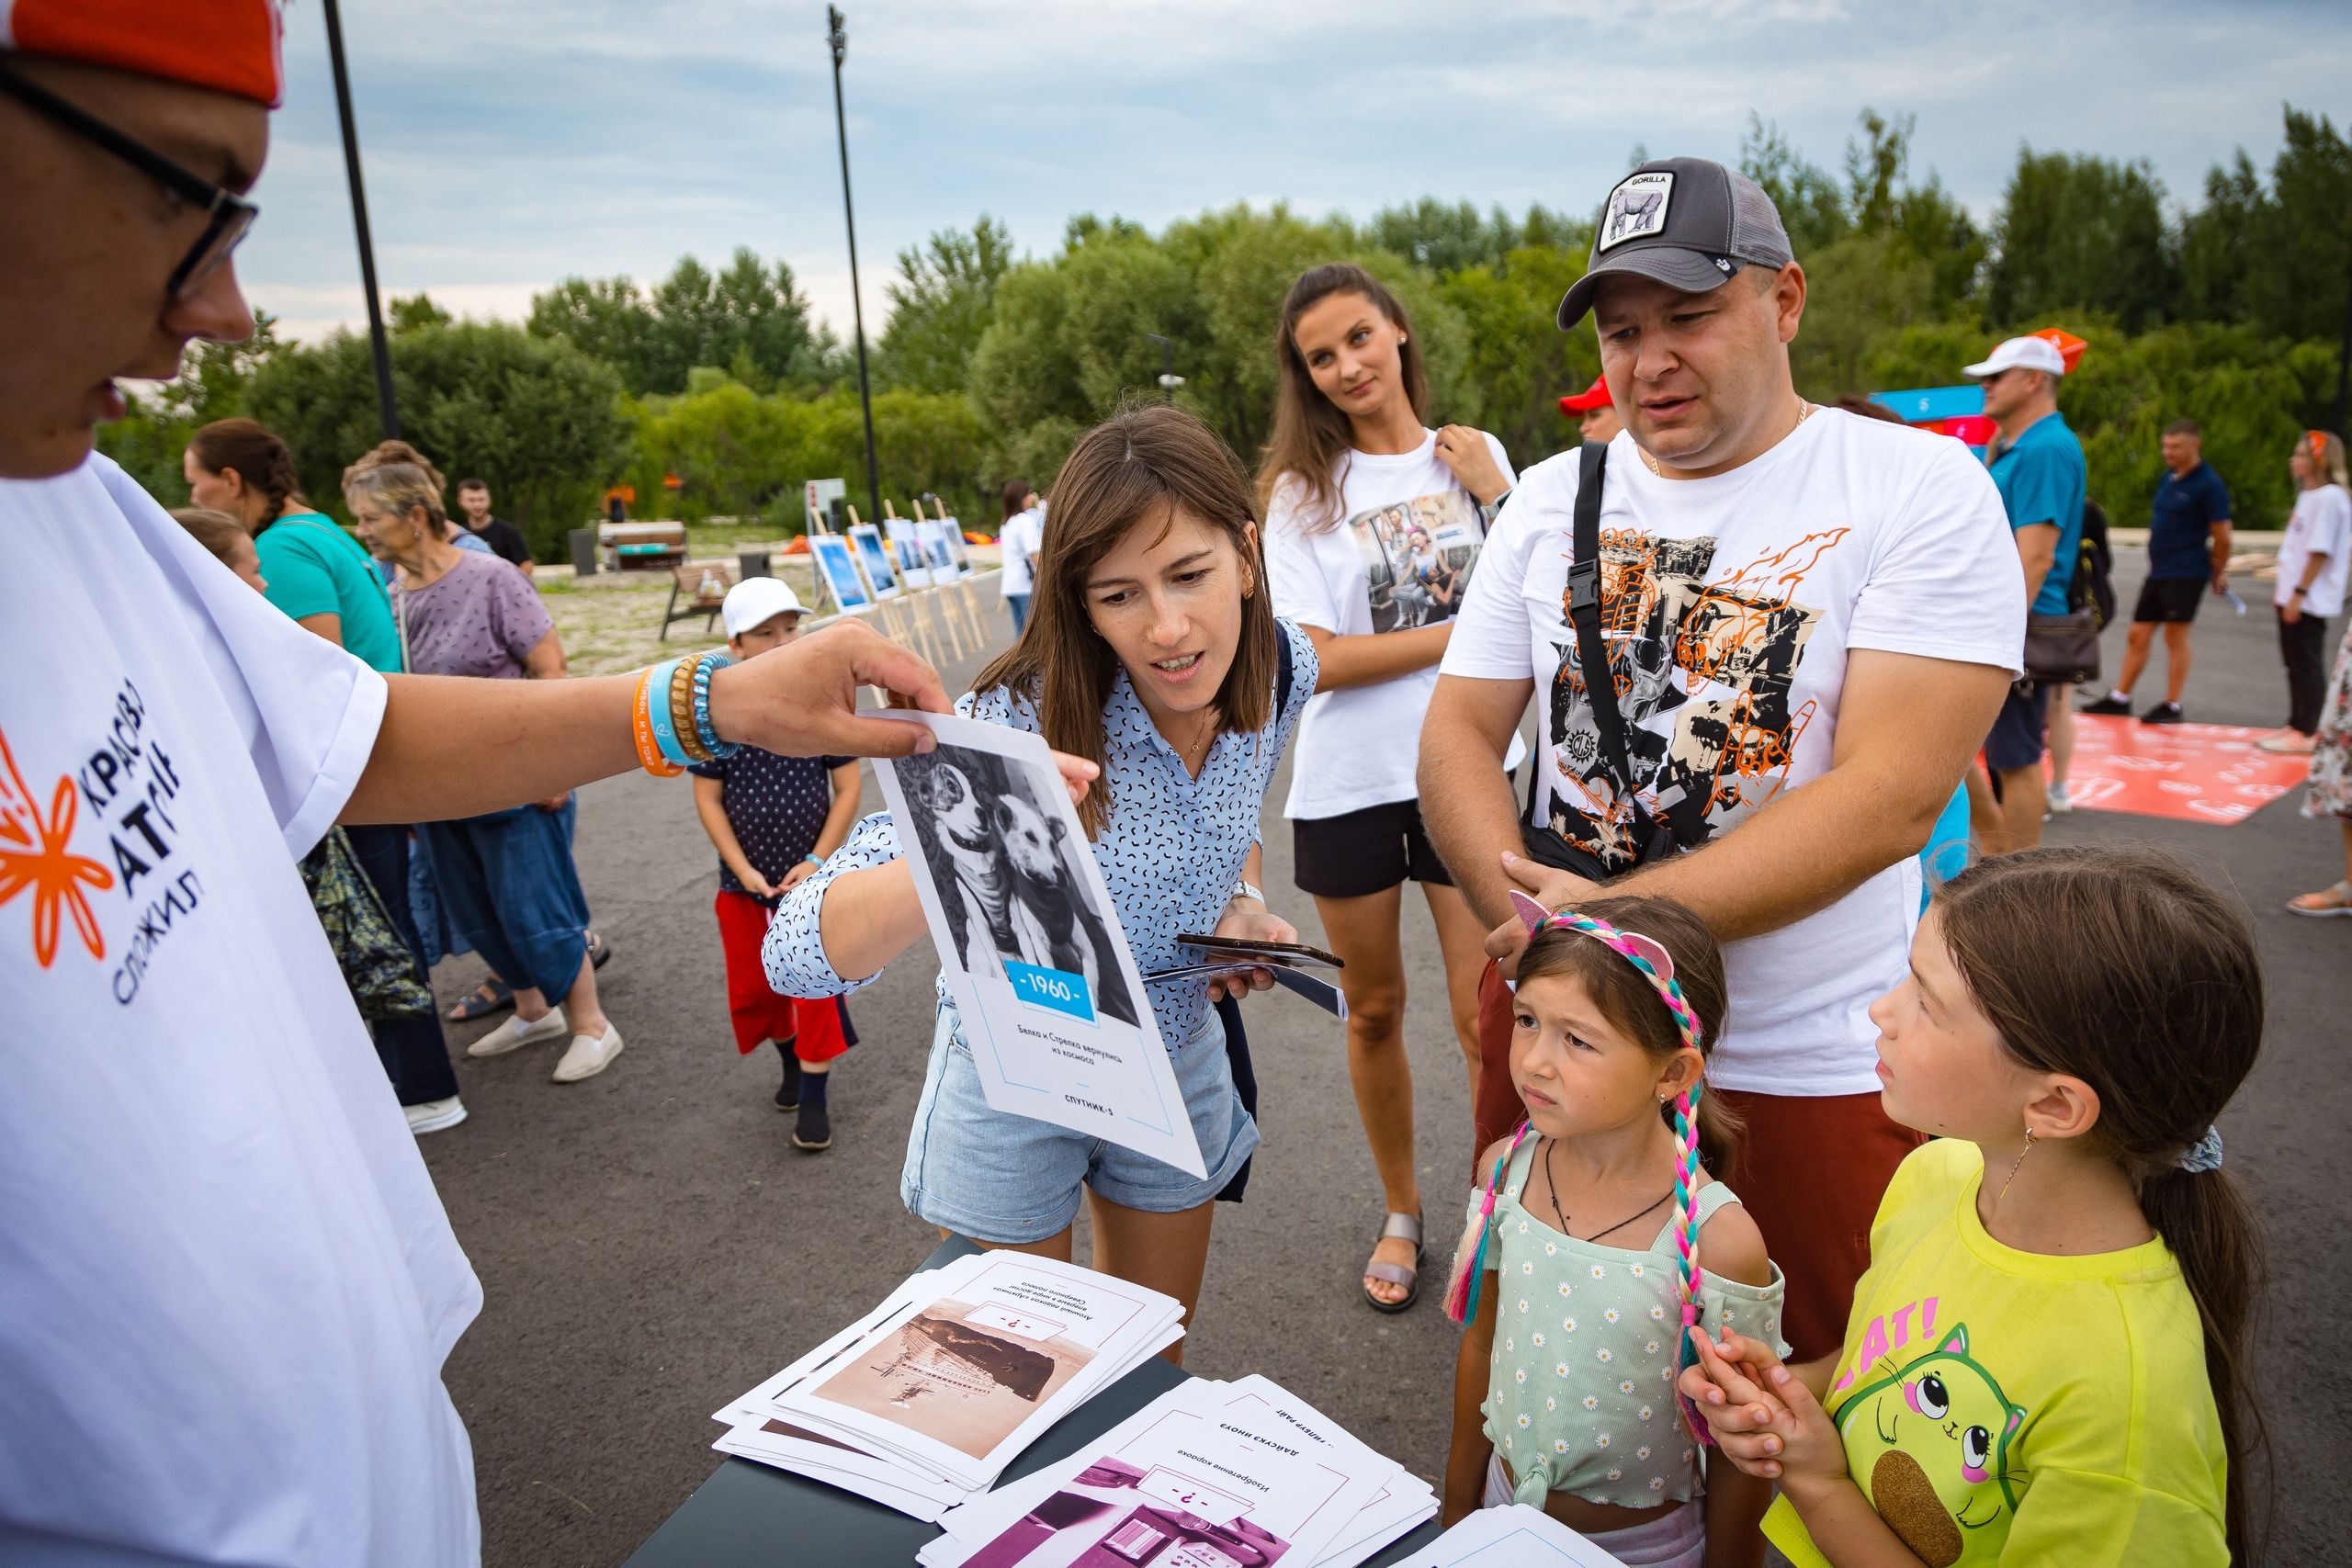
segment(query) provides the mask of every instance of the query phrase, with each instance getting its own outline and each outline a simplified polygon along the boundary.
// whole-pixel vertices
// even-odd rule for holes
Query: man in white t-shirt
[[[1566,609],[1579,452],[1528,469],[1496,524],[1451,643],[1423,732],[1419,781],[1431,835],[1464,892],[1497,930],[1488,949],[1509,964],[1523,940],[1506,895],[1520,886],[1556,909],[1597,895],[1596,884],[1529,860],[1500,758],[1532,694],[1538,699],[1539,823],[1605,867],[1610,890],[1676,897],[1703,915],[1724,942],[1731,1007],[1709,1077],[1747,1118],[1748,1148],[1732,1181],[1789,1278],[1784,1332],[1804,1359],[1837,1347],[1883,1185],[1915,1140],[1879,1108],[1870,1003],[1903,978],[1922,896],[1917,853],[2018,671],[2023,639],[2022,574],[1995,486],[1960,442],[1808,405],[1792,389],[1788,358],[1807,287],[1770,200],[1746,178],[1705,160],[1649,162],[1612,190],[1587,273],[1561,304],[1563,330],[1594,313],[1606,380],[1627,430],[1609,445],[1598,536],[1600,626],[1624,729],[1634,801],[1623,799],[1601,746]],[[1506,1000],[1481,1094],[1482,1137],[1498,1136],[1510,1120]],[[1639,864],[1643,817],[1668,830],[1684,854]]]
[[[124,412],[117,378],[170,378],[188,340],[237,341],[253,329],[227,256],[244,228],[278,90],[278,16],[269,0],[0,0],[0,209],[12,216],[9,260],[0,277],[0,1562],[52,1564],[465,1565],[480,1559],[470,1450],[440,1371],[481,1300],[293,863],[334,823],[475,814],[545,797],[636,765],[630,678],[545,682],[386,678],[275,612],[90,446],[93,423]],[[801,754],[913,750],[909,726],[856,730],[854,686],[875,679],[944,712],[937,679],[914,658],[864,632],[822,649],[812,640],[723,672],[712,702],[722,736]]]

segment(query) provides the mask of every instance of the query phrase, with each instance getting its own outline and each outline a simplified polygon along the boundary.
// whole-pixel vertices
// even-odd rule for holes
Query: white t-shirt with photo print
[[[1342,460],[1337,525],[1305,515],[1303,487],[1286,479],[1269,505],[1265,551],[1275,615],[1339,636],[1374,635],[1440,625],[1458,615],[1483,547],[1485,529],[1478,504],[1439,455],[1433,429],[1414,450],[1398,454],[1348,453]],[[1439,672],[1434,665],[1374,685],[1320,692],[1310,700],[1301,722],[1284,816],[1317,820],[1417,797],[1418,738]],[[1509,483],[1513,474],[1500,442],[1487,434],[1488,450]],[[1523,750],[1514,738],[1510,766],[1517,766]]]
[[[1863,649],[2020,670],[2025,613],[2023,575],[1996,487],[1958,440],[1822,410],[1764,456],[1723,476],[1675,481],[1652,475],[1629,434],[1611,443],[1600,522],[1604,616],[1636,792],[1644,808],[1693,849],[1829,769],[1849,650]],[[1498,519],[1442,669],[1447,675],[1536,682],[1540,783],[1552,827],[1610,865],[1629,864],[1632,824],[1607,776],[1565,612],[1579,458],[1573,449],[1530,469]],[[1837,1095],[1876,1090],[1869,1004],[1903,977],[1921,899],[1917,859],[1905,855],[1825,909],[1776,931],[1726,945],[1730,1019],[1710,1073],[1720,1087],[1786,1095]]]
[[[481,1556],[470,1449],[440,1370],[482,1300],[295,864],[334,824],[368,763],[388,698],[383,677],[294,623],[216,560],[109,460],[94,457],[53,479],[0,482],[0,528],[10,567],[0,578],[0,1562],[471,1565]]]

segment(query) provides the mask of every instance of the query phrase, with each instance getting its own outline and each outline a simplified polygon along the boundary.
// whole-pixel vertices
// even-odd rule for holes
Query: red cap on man
[[[277,0],[0,0],[0,50],[73,60],[209,88],[276,107],[282,102],[281,20]]]
[[[1559,400],[1563,412],[1572,416],[1578,416],[1611,404],[1612,400],[1603,377],[1598,377],[1583,393],[1563,396]]]

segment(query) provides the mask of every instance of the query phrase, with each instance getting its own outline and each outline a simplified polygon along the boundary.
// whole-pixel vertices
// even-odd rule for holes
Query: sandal
[[[1419,1270],[1425,1258],[1422,1223],[1419,1214],[1392,1212],[1386,1214],[1379,1240],[1402,1239],[1413,1244],[1415,1263],[1409,1267],[1374,1260],[1364,1265],[1363,1277],[1405,1287],[1407,1293],[1398,1301],[1389,1302],[1374,1295],[1369,1286],[1363,1287],[1364,1299],[1374,1310],[1388,1314],[1400,1314],[1413,1307],[1419,1296]]]
[[[463,1022],[478,1020],[514,1006],[513,991],[503,981],[492,976],[450,1008],[445,1015],[449,1021]]]
[[[2301,895],[2288,902],[2285,907],[2290,913],[2313,918],[2352,917],[2352,878],[2339,881],[2327,889]]]
[[[592,931],[585,933],[585,944],[592,964],[592,969],[602,969],[612,955],[611,950],[598,934]]]

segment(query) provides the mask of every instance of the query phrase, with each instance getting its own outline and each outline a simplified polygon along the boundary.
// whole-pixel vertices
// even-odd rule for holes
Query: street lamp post
[[[859,287],[841,70],[846,54],[845,17],[837,6],[828,6],[829,40],[831,61],[853,295],[854,319],[869,485],[869,521],[880,519],[877,462],[865,340],[863,328],[862,298]]]
[[[360,159],[348,81],[337,0],[323,0],[322,6],[365,295],[381,423],[386,439],[397,438],[402,434],[396,407],[387,336],[382,317],[364,193]]]
[[[1173,341],[1168,336],[1157,333],[1146,333],[1147,338],[1160,344],[1162,354],[1163,368],[1157,380],[1163,392],[1164,400],[1172,404],[1173,389],[1183,385],[1185,378],[1173,373]]]

